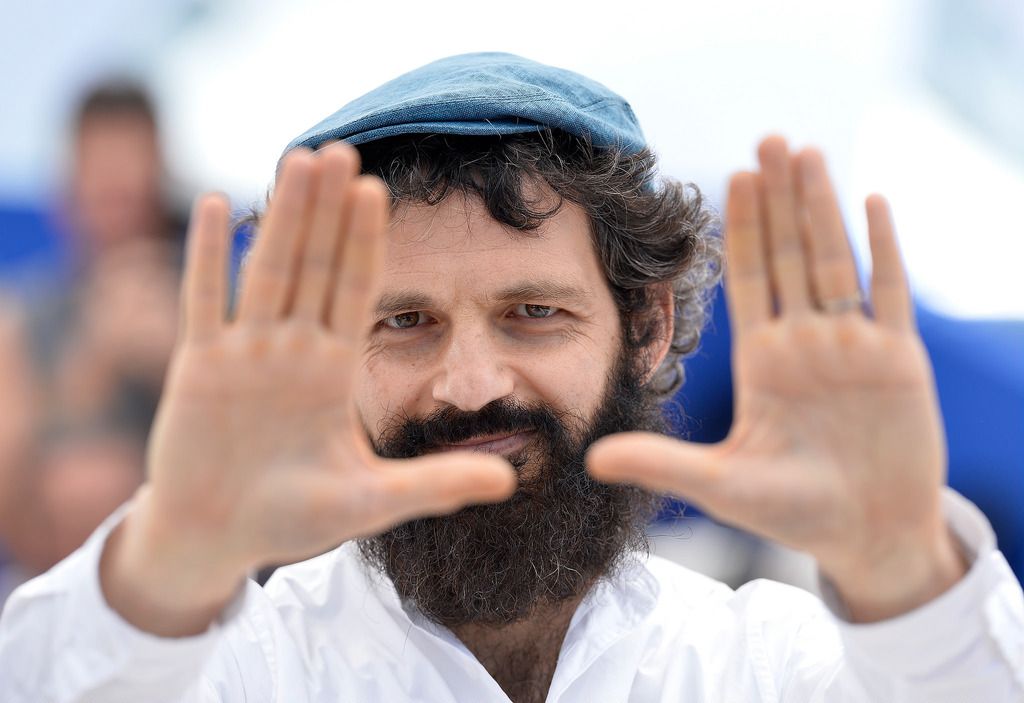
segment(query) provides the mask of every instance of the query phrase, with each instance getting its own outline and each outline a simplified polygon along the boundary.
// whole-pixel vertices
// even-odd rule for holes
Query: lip
[[[523,448],[532,440],[534,431],[524,431],[519,433],[507,434],[498,434],[476,437],[464,442],[439,446],[436,451],[454,451],[463,450],[502,454],[513,452]]]

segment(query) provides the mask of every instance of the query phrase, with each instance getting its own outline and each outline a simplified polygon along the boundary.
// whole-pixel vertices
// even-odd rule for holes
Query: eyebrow
[[[553,303],[581,303],[592,297],[586,290],[572,285],[549,281],[525,281],[515,283],[495,293],[490,299],[493,303],[504,303],[528,300],[540,300]],[[416,291],[408,290],[382,294],[377,303],[374,312],[377,319],[385,318],[406,311],[436,308],[436,304],[430,296]]]
[[[550,281],[529,281],[513,284],[495,294],[493,301],[498,302],[510,302],[534,299],[555,302],[582,302],[591,296],[584,290],[571,285]]]
[[[379,319],[388,317],[405,311],[425,309],[433,307],[433,301],[429,296],[411,291],[399,291],[399,292],[383,294],[379,299],[375,308],[374,315]]]

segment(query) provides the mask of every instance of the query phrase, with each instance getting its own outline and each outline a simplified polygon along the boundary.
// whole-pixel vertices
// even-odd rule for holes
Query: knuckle
[[[835,321],[835,328],[836,340],[840,347],[855,350],[859,350],[870,344],[867,321],[857,314],[852,312],[839,315]]]
[[[231,345],[236,355],[255,361],[261,360],[269,356],[272,346],[272,341],[267,330],[259,327],[244,330],[239,334],[235,335]]]
[[[816,349],[822,347],[827,340],[825,326],[817,316],[809,315],[801,315],[791,320],[790,325],[792,337],[800,346]],[[784,346],[785,341],[780,340]]]
[[[283,327],[280,334],[280,348],[287,354],[307,354],[315,348],[319,340],[316,327],[305,320],[289,320]]]
[[[349,345],[342,343],[335,343],[327,346],[324,351],[324,357],[329,365],[341,368],[346,368],[353,364],[354,358],[353,348]]]

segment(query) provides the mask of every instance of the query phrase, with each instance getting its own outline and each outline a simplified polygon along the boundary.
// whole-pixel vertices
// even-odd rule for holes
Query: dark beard
[[[358,543],[364,560],[388,576],[402,600],[413,603],[427,618],[450,628],[470,623],[498,626],[522,620],[537,608],[551,607],[580,596],[601,577],[611,574],[626,553],[647,547],[644,529],[661,504],[660,497],[632,486],[601,484],[591,479],[584,469],[584,454],[591,443],[610,433],[633,430],[664,431],[665,424],[652,393],[643,387],[631,364],[622,359],[611,372],[603,401],[589,423],[578,417],[543,406],[527,407],[508,398],[497,399],[477,412],[467,413],[448,407],[421,419],[401,418],[374,446],[379,455],[394,458],[414,457],[441,445],[463,441],[486,434],[534,430],[534,442],[510,459],[519,473],[520,489],[503,503],[472,506],[448,516],[415,520]]]

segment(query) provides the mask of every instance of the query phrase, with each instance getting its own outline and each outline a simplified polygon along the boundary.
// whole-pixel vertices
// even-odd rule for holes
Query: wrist
[[[156,635],[172,637],[200,634],[209,626],[234,597],[245,578],[245,568],[221,557],[211,546],[214,542],[188,538],[175,530],[173,525],[162,521],[149,508],[144,494],[136,507],[108,538],[100,564],[101,587],[109,605],[132,625]]]
[[[896,617],[920,607],[940,596],[958,582],[967,571],[967,563],[955,538],[944,525],[932,538],[904,543],[898,547],[876,555],[856,569],[832,572],[822,569],[825,576],[831,581],[853,622],[868,623]]]

